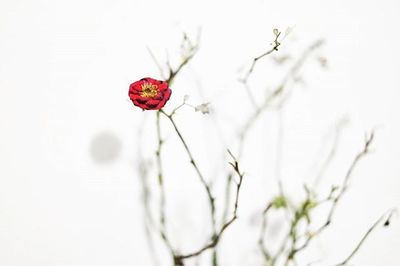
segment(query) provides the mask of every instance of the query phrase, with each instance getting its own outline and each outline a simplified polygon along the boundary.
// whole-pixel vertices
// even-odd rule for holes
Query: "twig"
[[[261,106],[257,107],[254,113],[247,121],[243,127],[239,136],[239,157],[241,157],[246,137],[251,128],[260,116],[269,106],[273,100],[283,94],[284,90],[290,80],[294,79],[297,74],[300,70],[304,63],[313,51],[318,48],[323,44],[323,40],[318,40],[308,47],[290,69],[283,79],[280,84],[265,100]],[[266,231],[266,214],[271,207],[267,207],[263,214],[261,230],[258,243],[260,249],[269,265],[274,265],[276,261],[285,250],[289,240],[290,240],[290,233],[286,236],[276,254],[273,257],[264,245],[263,233]],[[281,197],[285,197],[278,169],[279,165],[279,161],[276,166],[276,172],[278,180],[278,184]],[[256,63],[260,59],[255,59],[248,73],[242,81],[245,85],[249,76],[252,72]],[[273,52],[273,49],[263,54],[261,58]],[[283,99],[278,110],[281,110],[285,99]],[[278,152],[281,144],[278,142]],[[291,225],[296,227],[296,223]]]
[[[233,214],[231,218],[226,222],[222,225],[218,232],[212,238],[210,242],[198,250],[194,252],[184,255],[180,255],[175,257],[175,260],[182,261],[182,260],[198,256],[207,250],[216,247],[225,231],[237,218],[237,214],[239,199],[240,191],[244,175],[245,174],[240,171],[238,162],[236,159],[228,149],[228,152],[234,161],[229,163],[233,168],[236,174],[238,175],[239,179],[237,183],[236,184],[236,192],[235,197]]]
[[[157,67],[159,71],[162,78],[163,79],[165,80],[166,78],[163,71],[162,67],[155,56],[151,49],[148,47],[146,47],[150,55]]]
[[[138,149],[137,154],[139,155],[139,159],[138,170],[142,186],[142,199],[144,215],[144,224],[146,237],[149,250],[152,256],[151,257],[153,261],[153,265],[159,265],[158,256],[157,258],[152,236],[152,232],[156,227],[151,211],[150,207],[151,195],[151,190],[149,189],[149,185],[147,180],[148,178],[148,168],[146,162],[142,156],[141,145],[136,146]],[[140,127],[138,134],[139,139],[141,139],[143,135],[143,131]]]
[[[340,263],[333,265],[336,266],[341,266],[345,265],[351,260],[361,247],[367,238],[374,229],[380,224],[382,224],[382,221],[385,220],[385,223],[384,221],[383,226],[388,226],[389,224],[390,219],[395,211],[394,209],[393,209],[386,212],[370,227],[364,235],[351,253]]]
[[[373,131],[368,135],[366,135],[366,137],[364,145],[363,150],[357,154],[346,173],[346,175],[340,190],[339,194],[335,197],[326,222],[318,231],[320,231],[330,224],[332,218],[337,206],[339,201],[341,200],[343,195],[347,189],[348,183],[356,166],[361,159],[366,155],[369,153],[371,144],[373,142],[374,138],[374,133]]]
[[[180,140],[183,145],[190,160],[190,162],[195,170],[203,186],[206,191],[210,206],[212,224],[215,233],[215,229],[216,219],[215,216],[215,201],[214,197],[211,192],[210,186],[207,183],[196,162],[193,156],[191,151],[188,146],[176,124],[172,116],[173,115],[168,114],[161,109],[160,112],[164,115],[166,116],[173,126]]]
[[[339,192],[337,196],[333,197],[332,201],[333,201],[325,223],[321,226],[314,232],[309,234],[306,239],[304,243],[299,247],[295,247],[293,244],[291,251],[289,253],[288,259],[290,260],[290,257],[294,258],[296,254],[307,247],[311,241],[313,239],[327,228],[331,224],[332,218],[334,214],[339,202],[342,198],[344,194],[347,189],[348,183],[357,164],[364,156],[368,154],[371,144],[374,138],[374,132],[371,132],[368,136],[367,134],[365,141],[363,149],[356,156],[352,162],[346,173],[345,177]],[[331,190],[331,195],[333,192]]]
[[[275,38],[273,42],[273,47],[262,54],[254,58],[250,67],[243,78],[239,80],[244,86],[248,97],[253,107],[256,109],[258,108],[258,105],[253,94],[252,93],[248,83],[248,80],[250,76],[253,72],[257,62],[264,57],[270,54],[275,51],[278,51],[278,47],[279,47],[281,43],[277,40],[281,34],[277,29],[274,29],[274,32]]]
[[[222,217],[222,221],[225,222],[227,219],[229,212],[229,205],[231,197],[231,185],[233,177],[233,173],[230,172],[227,176],[226,180],[225,189],[225,196],[224,209]]]
[[[161,153],[163,142],[161,134],[160,121],[160,113],[159,110],[156,114],[156,118],[157,134],[158,143],[156,153],[157,164],[158,176],[158,181],[160,192],[160,200],[159,204],[160,218],[160,235],[162,239],[168,248],[172,256],[174,256],[175,252],[169,239],[166,228],[166,222],[165,207],[166,203],[165,198],[164,177],[163,175],[162,160]]]
[[[233,216],[231,220],[233,222],[237,217],[238,204],[239,198],[239,194],[243,179],[244,175],[245,174],[240,171],[238,162],[234,155],[228,150],[228,152],[234,161],[233,164],[231,161],[230,164],[233,168],[235,172],[239,177],[239,181],[236,184],[236,189],[235,202],[234,207]]]
[[[168,69],[168,78],[165,77],[164,73],[163,68],[156,58],[155,56],[149,47],[147,47],[147,49],[158,69],[162,78],[167,82],[169,86],[171,86],[175,78],[180,72],[189,62],[195,56],[197,52],[199,47],[200,31],[198,33],[197,42],[194,44],[191,42],[186,33],[183,33],[182,49],[185,54],[182,60],[179,64],[175,69],[171,66],[170,62],[167,55],[166,65]],[[184,47],[186,43],[187,47]]]
[[[266,216],[269,209],[274,206],[274,201],[271,201],[263,213],[263,221],[261,229],[261,233],[259,239],[259,246],[268,265],[275,265],[276,261],[285,253],[286,257],[284,265],[289,265],[290,262],[295,263],[295,259],[297,254],[307,247],[312,240],[313,239],[327,228],[331,223],[332,218],[339,201],[340,201],[347,188],[349,181],[356,166],[362,157],[363,158],[368,153],[372,142],[374,138],[374,132],[366,136],[366,137],[363,149],[356,155],[347,171],[340,190],[338,194],[334,195],[338,188],[336,187],[332,187],[331,191],[327,197],[316,202],[313,198],[313,193],[309,188],[305,186],[305,190],[307,194],[307,197],[300,207],[293,209],[293,216],[288,233],[285,238],[284,238],[280,247],[273,257],[270,253],[269,253],[264,245],[263,239],[266,225]],[[299,246],[297,245],[299,241],[303,236],[298,236],[297,229],[298,231],[298,226],[301,220],[306,219],[308,226],[310,222],[309,213],[311,209],[329,201],[333,201],[325,223],[312,233],[310,232],[304,236],[307,238],[304,240],[303,244]],[[288,205],[282,203],[277,205],[276,207],[288,207]],[[287,251],[287,247],[290,243],[290,247]]]
[[[273,204],[271,203],[269,203],[262,213],[262,222],[259,236],[258,243],[259,248],[264,257],[264,258],[267,262],[271,262],[272,257],[270,253],[265,246],[265,242],[264,239],[266,231],[267,225],[267,215],[268,211],[272,208]]]
[[[278,47],[282,44],[278,41],[278,39],[282,33],[278,31],[276,33],[274,28],[274,32],[275,38],[273,42],[273,47],[260,55],[254,58],[250,67],[246,73],[243,79],[240,80],[242,83],[247,84],[249,77],[253,72],[256,64],[259,60],[268,55],[274,52],[274,51],[278,51]]]
[[[160,192],[160,200],[159,204],[160,218],[160,226],[157,230],[159,233],[161,238],[169,250],[171,254],[174,259],[174,264],[177,266],[181,265],[180,262],[175,260],[176,253],[169,239],[166,228],[166,218],[165,209],[166,201],[164,185],[164,181],[161,152],[163,143],[161,134],[160,121],[160,113],[166,114],[160,109],[156,114],[156,120],[157,138],[158,140],[157,145],[156,156],[158,175],[158,180]],[[198,49],[198,41],[195,46],[188,38],[186,34],[184,34],[184,38],[182,44],[183,51],[188,54],[184,56],[181,62],[176,69],[173,69],[170,64],[168,58],[166,64],[168,68],[168,77],[166,80],[170,87],[177,74],[188,64],[188,63],[193,57],[196,53]],[[181,107],[186,104],[184,100],[183,104],[174,109],[169,118],[172,122],[179,136],[183,142],[185,147],[189,153],[191,157],[192,164],[195,164],[193,158],[190,153],[187,146],[182,137],[177,129],[175,124],[172,119],[172,115]],[[161,66],[152,52],[149,48],[147,48],[151,56],[158,68],[161,76],[164,80],[165,78],[162,67]],[[214,212],[215,207],[212,205],[212,212]],[[185,43],[188,47],[184,49]],[[198,174],[200,173],[196,165]],[[147,203],[144,203],[146,208]],[[210,194],[209,188],[207,190]]]
[[[335,127],[334,138],[332,145],[329,152],[327,156],[323,162],[322,165],[319,170],[313,183],[314,188],[318,186],[320,182],[322,177],[323,177],[326,170],[334,158],[336,154],[339,143],[340,137],[347,120],[345,118],[341,118],[337,123]]]
[[[180,72],[187,63],[194,57],[198,50],[199,44],[200,34],[200,30],[198,33],[197,43],[193,44],[185,33],[183,35],[182,49],[184,49],[184,52],[188,54],[183,56],[183,59],[176,69],[173,69],[170,64],[168,59],[167,61],[167,65],[169,69],[169,76],[166,81],[170,87],[175,78]],[[186,43],[188,47],[183,47]]]
[[[239,158],[240,158],[243,151],[243,147],[245,139],[248,133],[261,114],[264,112],[274,99],[282,95],[288,82],[294,78],[300,70],[306,60],[314,50],[318,48],[323,44],[323,40],[317,40],[303,52],[302,56],[298,59],[290,69],[281,82],[273,92],[266,98],[261,106],[259,106],[246,122],[241,131],[239,137],[239,150],[238,154]]]
[[[275,173],[275,177],[278,185],[278,189],[281,197],[285,199],[286,199],[285,192],[283,186],[281,173],[282,169],[283,148],[284,142],[285,131],[284,130],[284,113],[283,115],[284,104],[282,103],[278,111],[277,116],[277,124],[278,122],[277,129],[278,127],[276,146],[276,154]],[[289,208],[285,208],[286,212],[290,212]]]

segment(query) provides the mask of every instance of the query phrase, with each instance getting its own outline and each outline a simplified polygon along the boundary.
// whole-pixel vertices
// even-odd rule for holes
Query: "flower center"
[[[150,83],[145,83],[142,85],[142,89],[141,96],[144,97],[149,98],[153,98],[158,94],[159,90],[158,91],[158,86]]]

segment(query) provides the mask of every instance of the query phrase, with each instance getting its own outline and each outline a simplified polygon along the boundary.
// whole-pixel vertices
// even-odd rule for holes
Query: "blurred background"
[[[364,133],[376,127],[376,139],[371,153],[356,168],[347,193],[340,204],[332,225],[300,260],[302,266],[311,261],[319,261],[318,265],[328,265],[343,260],[378,217],[388,209],[400,206],[400,123],[400,100],[399,2],[392,0],[374,1],[274,1],[260,0],[238,1],[170,1],[100,0],[96,1],[2,0],[0,7],[0,265],[155,265],[170,265],[171,261],[162,243],[155,241],[156,253],[149,251],[144,225],[142,183],[138,170],[144,161],[149,170],[148,182],[152,195],[152,206],[156,208],[158,199],[154,157],[156,148],[155,113],[134,108],[128,97],[129,84],[145,76],[162,78],[148,50],[163,64],[168,58],[174,66],[179,63],[182,31],[195,38],[201,28],[200,51],[175,80],[166,110],[171,110],[182,102],[184,95],[189,95],[189,102],[194,105],[209,102],[213,111],[207,116],[186,107],[179,110],[176,119],[217,197],[217,206],[221,207],[228,162],[227,147],[236,153],[238,130],[253,111],[243,87],[238,80],[250,65],[252,59],[267,50],[274,38],[272,29],[293,29],[277,52],[260,62],[249,81],[254,94],[260,97],[277,86],[290,65],[316,40],[323,39],[325,44],[311,56],[299,75],[282,110],[268,110],[250,131],[244,148],[241,166],[246,175],[243,185],[238,220],[227,232],[221,244],[221,265],[263,265],[256,247],[260,221],[259,213],[277,192],[276,175],[280,176],[285,188],[294,201],[304,194],[303,183],[313,181],[335,138],[335,126],[342,118],[347,121],[338,142],[336,155],[321,181],[320,190],[324,196],[332,184],[340,184],[354,156],[363,148]],[[166,142],[163,152],[167,201],[168,229],[176,247],[183,252],[190,251],[203,244],[209,233],[206,198],[203,190],[170,124],[163,118],[161,130]],[[391,226],[374,232],[351,262],[355,265],[398,265],[400,257],[400,219],[395,215]],[[268,241],[273,246],[279,236],[280,223],[278,216],[271,224]],[[209,259],[205,256],[197,263],[207,265]],[[276,63],[287,57],[287,63]]]

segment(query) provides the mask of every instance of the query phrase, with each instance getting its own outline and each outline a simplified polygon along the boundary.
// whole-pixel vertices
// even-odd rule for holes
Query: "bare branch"
[[[166,224],[165,205],[166,205],[165,196],[164,180],[161,153],[163,142],[161,134],[160,121],[160,114],[159,110],[156,114],[156,119],[157,133],[158,143],[156,153],[157,164],[158,176],[158,181],[160,192],[160,200],[159,204],[160,218],[159,216],[160,222],[160,227],[159,231],[162,239],[168,248],[172,256],[174,256],[175,252],[169,239],[166,228]]]
[[[339,202],[342,198],[344,194],[347,189],[348,183],[357,164],[364,156],[368,154],[371,144],[374,138],[374,132],[371,132],[366,138],[363,149],[356,156],[352,162],[346,173],[345,177],[339,192],[336,196],[332,196],[334,191],[336,190],[332,189],[329,198],[333,199],[332,200],[332,204],[330,210],[326,219],[325,223],[312,233],[309,233],[305,241],[301,246],[296,248],[293,244],[291,252],[293,257],[299,252],[307,247],[311,241],[313,239],[327,228],[331,224],[332,218],[334,214]]]
[[[345,265],[351,260],[361,247],[365,241],[372,231],[374,231],[378,225],[382,224],[384,226],[388,226],[390,222],[390,220],[392,216],[395,211],[395,209],[393,209],[386,212],[370,227],[361,239],[354,249],[349,255],[349,256],[340,263],[333,265],[336,266],[341,266]],[[384,223],[382,222],[385,221]]]
[[[304,63],[313,51],[318,48],[323,44],[323,40],[317,40],[303,52],[302,56],[298,59],[290,69],[281,82],[277,87],[264,101],[261,106],[257,108],[247,121],[243,127],[240,133],[239,140],[239,159],[241,156],[245,139],[248,133],[260,116],[270,105],[273,100],[282,95],[289,81],[295,78],[297,74],[300,70]]]
[[[199,46],[198,40],[200,39],[200,33],[199,31],[197,41],[194,45],[188,37],[186,33],[183,33],[182,49],[184,54],[183,53],[183,58],[179,65],[174,69],[173,69],[170,64],[167,60],[167,65],[169,69],[169,75],[167,79],[166,78],[166,82],[170,85],[172,84],[175,78],[180,72],[195,55],[197,53]]]
[[[335,127],[334,138],[331,148],[328,154],[328,155],[323,162],[321,167],[315,179],[313,184],[314,188],[317,187],[321,180],[326,170],[334,158],[336,154],[339,143],[340,137],[344,127],[347,123],[347,119],[345,118],[341,118],[337,123]]]
[[[160,112],[166,116],[173,126],[180,140],[183,145],[190,160],[190,162],[195,170],[203,186],[206,191],[210,206],[212,224],[215,233],[215,229],[216,221],[215,214],[215,201],[214,197],[211,192],[210,186],[207,183],[196,162],[192,154],[192,153],[187,144],[176,124],[171,114],[170,115],[166,113],[161,109]]]
[[[152,232],[156,230],[156,226],[154,220],[150,207],[151,195],[151,191],[149,187],[148,180],[148,167],[149,167],[148,163],[142,156],[142,152],[141,145],[137,145],[137,153],[139,157],[138,160],[138,171],[140,178],[141,182],[142,196],[142,202],[144,214],[144,221],[143,221],[145,229],[146,238],[149,249],[152,256],[151,257],[153,261],[153,265],[159,265],[157,254],[155,249],[154,244]],[[143,135],[143,128],[139,128],[138,134],[138,138],[141,139]]]
[[[278,48],[281,44],[278,40],[281,34],[281,32],[276,29],[274,29],[274,32],[275,38],[272,44],[273,44],[273,47],[260,55],[254,58],[250,67],[246,73],[243,79],[239,80],[246,85],[250,76],[253,72],[256,64],[259,60],[274,52],[274,51],[278,51]]]
[[[231,218],[226,222],[222,225],[218,232],[212,238],[210,242],[198,250],[194,252],[184,255],[180,255],[175,257],[175,260],[180,261],[190,258],[198,256],[207,250],[216,247],[225,231],[237,218],[237,214],[239,198],[240,191],[244,175],[245,174],[241,172],[239,168],[239,163],[229,150],[228,151],[228,152],[234,161],[229,163],[233,168],[236,174],[238,175],[239,179],[237,183],[236,184],[236,192],[235,197],[233,214]]]
[[[259,248],[264,257],[264,259],[268,262],[270,262],[272,259],[271,253],[269,252],[265,246],[265,242],[264,239],[266,231],[267,225],[267,214],[273,205],[272,203],[269,203],[265,209],[262,214],[262,222],[259,236],[258,243]]]
[[[161,78],[165,80],[166,78],[164,74],[164,73],[163,69],[161,65],[158,61],[151,49],[148,47],[146,47],[152,59],[156,65],[160,73]]]

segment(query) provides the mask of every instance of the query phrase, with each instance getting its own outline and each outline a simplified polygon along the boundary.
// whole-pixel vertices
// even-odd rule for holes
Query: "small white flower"
[[[287,36],[292,32],[293,28],[292,27],[288,27],[285,31],[285,36]]]
[[[278,36],[279,32],[279,30],[275,28],[273,30],[273,34],[276,36]]]
[[[208,114],[210,113],[210,109],[209,107],[210,103],[204,103],[202,104],[201,104],[195,107],[195,111],[197,112],[199,111],[203,113],[204,114]]]
[[[186,94],[185,96],[184,94],[184,100],[183,98],[184,102],[187,102],[190,97],[190,96]]]

